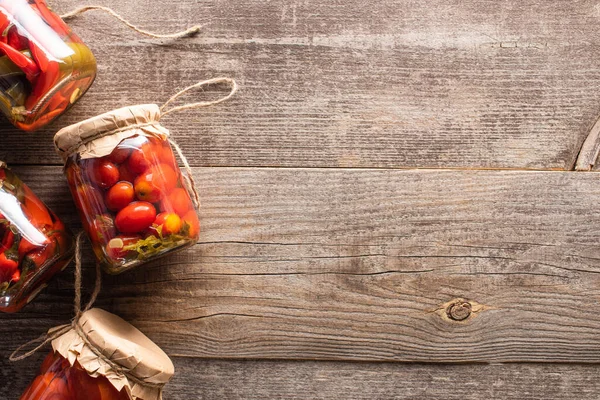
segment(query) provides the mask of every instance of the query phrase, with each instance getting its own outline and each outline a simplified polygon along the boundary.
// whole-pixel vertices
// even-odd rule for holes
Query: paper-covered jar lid
[[[132,399],[151,400],[162,400],[162,389],[174,374],[174,367],[169,357],[153,342],[136,328],[121,318],[102,309],[94,308],[82,313],[69,331],[52,341],[52,347],[73,365],[76,361],[93,377],[105,376],[118,391],[125,389]]]
[[[120,108],[88,119],[66,127],[57,132],[54,138],[55,149],[64,162],[73,154],[78,154],[82,159],[103,157],[111,153],[122,140],[136,135],[143,134],[164,138],[169,136],[168,130],[158,123],[162,112],[157,104],[143,104]]]

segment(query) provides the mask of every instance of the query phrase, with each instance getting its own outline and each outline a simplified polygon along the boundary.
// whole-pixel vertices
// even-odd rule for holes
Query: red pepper
[[[4,269],[4,270],[8,269],[11,270],[11,276],[15,269],[19,267],[19,263],[11,258],[6,257],[6,253],[2,253],[1,255],[0,253],[0,269]]]
[[[12,26],[9,30],[7,36],[6,35],[7,40],[7,44],[15,49],[20,51],[25,50],[29,47],[27,38],[19,34],[16,27]]]
[[[10,46],[6,43],[0,41],[0,50],[2,50],[10,60],[14,63],[25,73],[26,77],[30,82],[34,83],[36,79],[40,72],[40,69],[36,63],[32,59],[28,57],[24,54]]]
[[[7,35],[3,35],[7,30],[11,24],[11,23],[8,19],[4,14],[0,14],[0,41],[6,43],[7,43]]]
[[[69,28],[60,17],[51,11],[48,7],[45,1],[36,0],[31,6],[33,9],[37,11],[40,16],[47,24],[51,26],[56,33],[60,36],[63,37],[68,35],[70,30]]]

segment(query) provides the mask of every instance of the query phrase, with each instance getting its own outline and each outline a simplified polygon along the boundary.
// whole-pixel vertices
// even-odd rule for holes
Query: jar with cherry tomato
[[[84,228],[88,234],[96,256],[108,273],[117,274],[148,261],[194,244],[198,241],[200,226],[197,211],[168,139],[170,133],[159,123],[160,111],[157,105],[139,105],[116,110],[62,129],[55,135],[55,144],[58,152],[65,161],[65,173]]]
[[[4,163],[0,162],[0,312],[16,312],[29,302],[46,286],[47,282],[52,276],[66,267],[74,254],[74,241],[72,235],[54,213],[47,208],[44,204]]]
[[[164,387],[174,374],[174,367],[169,357],[153,342],[136,328],[118,316],[97,308],[93,308],[82,313],[71,326],[57,327],[60,333],[52,342],[52,349],[43,362],[37,375],[18,399],[22,400],[161,400]]]
[[[32,131],[44,126],[62,114],[82,96],[92,84],[96,75],[96,61],[91,51],[73,31],[66,25],[64,21],[49,8],[45,0],[0,0],[0,109],[15,126],[23,130]]]

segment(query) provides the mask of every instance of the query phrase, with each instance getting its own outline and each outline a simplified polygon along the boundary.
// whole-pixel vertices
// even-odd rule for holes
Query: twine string
[[[62,15],[61,16],[62,19],[66,20],[90,11],[96,10],[105,12],[112,16],[134,31],[146,36],[154,38],[164,38],[162,39],[180,38],[193,35],[199,32],[201,28],[200,24],[193,26],[183,31],[177,32],[170,34],[159,34],[142,29],[134,25],[128,21],[119,14],[110,8],[97,5],[91,5],[78,8]]]
[[[172,96],[161,106],[161,118],[171,113],[192,109],[206,107],[218,104],[228,100],[237,92],[238,86],[235,80],[225,77],[219,77],[198,82],[183,89]],[[168,109],[166,107],[191,90],[217,84],[225,84],[229,86],[230,90],[228,94],[216,100],[190,103]],[[197,209],[200,205],[200,198],[190,165],[181,148],[173,139],[169,139],[170,144],[174,147],[184,166],[187,174],[185,177],[187,189],[193,194],[193,200]]]
[[[75,316],[70,324],[61,325],[51,329],[47,333],[20,346],[10,355],[9,360],[13,362],[22,360],[31,356],[47,344],[70,331],[74,330],[93,353],[112,368],[117,373],[123,375],[129,380],[143,386],[161,389],[165,384],[147,382],[130,374],[129,370],[115,363],[99,351],[89,340],[82,328],[80,322],[81,315],[92,307],[100,291],[101,285],[101,272],[99,263],[96,263],[96,279],[94,289],[88,302],[82,311],[81,304],[81,295],[82,271],[81,246],[83,239],[83,232],[79,232],[76,239],[75,260],[75,289],[74,308]],[[35,344],[38,344],[34,348],[22,354],[18,355],[23,349]]]
[[[10,355],[9,360],[14,362],[22,360],[31,356],[50,342],[66,333],[77,325],[82,313],[90,309],[98,296],[101,286],[101,273],[99,263],[96,264],[96,279],[94,289],[89,301],[83,310],[81,308],[81,287],[82,277],[81,246],[83,239],[83,231],[76,236],[75,261],[75,289],[74,308],[75,316],[72,323],[55,327],[39,337],[21,345]],[[32,349],[22,354],[19,354],[22,350],[38,343],[40,343]]]
[[[211,106],[227,101],[230,98],[237,92],[238,86],[235,80],[225,77],[218,77],[202,81],[187,87],[175,94],[162,105],[160,110],[163,117],[171,113],[185,110]],[[224,84],[230,86],[230,92],[225,96],[217,100],[191,103],[186,104],[166,110],[167,106],[189,91],[194,89],[201,88],[212,85],[216,85],[217,84]]]

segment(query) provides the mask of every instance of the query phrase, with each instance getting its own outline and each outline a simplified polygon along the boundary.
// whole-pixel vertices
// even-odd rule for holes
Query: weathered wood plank
[[[201,168],[195,170],[202,198],[203,241],[193,248],[118,277],[106,277],[104,289],[98,304],[126,317],[152,336],[169,354],[195,357],[429,361],[529,361],[600,362],[600,319],[597,312],[600,295],[600,249],[598,239],[600,189],[597,173],[473,171]],[[0,332],[12,332],[0,345],[2,355],[52,324],[64,323],[70,318],[71,280],[67,272],[55,281],[40,300],[15,316],[1,315]],[[48,167],[35,171],[29,168],[18,171],[72,225],[75,220],[58,167]],[[472,302],[472,315],[461,323],[446,318],[446,304],[459,297]]]
[[[60,162],[53,153],[51,135],[60,127],[117,107],[144,102],[161,102],[176,90],[199,79],[226,74],[238,79],[243,90],[229,104],[187,113],[166,120],[195,166],[377,167],[464,167],[570,169],[600,107],[600,73],[598,68],[600,33],[596,28],[599,13],[596,1],[516,0],[498,2],[494,0],[386,2],[342,1],[222,1],[218,3],[189,1],[137,1],[106,0],[102,1],[138,24],[161,32],[174,31],[198,22],[207,24],[199,37],[169,43],[146,39],[126,30],[104,15],[86,15],[71,23],[92,46],[100,61],[100,76],[87,97],[56,124],[36,136],[16,132],[4,125],[0,130],[1,156],[11,163],[44,164]],[[65,11],[81,4],[77,0],[65,0],[55,6]]]
[[[597,366],[543,364],[475,365],[454,365],[320,362],[308,361],[239,361],[205,360],[175,357],[176,375],[166,388],[163,398],[171,400],[203,399],[207,400],[224,399],[232,400],[271,399],[314,399],[331,400],[346,399],[361,400],[384,399],[411,399],[480,400],[486,398],[497,399],[548,400],[552,399],[569,400],[596,399],[600,386],[597,376]],[[42,361],[40,356],[28,362],[9,365],[0,360],[0,397],[4,399],[14,399],[34,377],[36,367]]]

